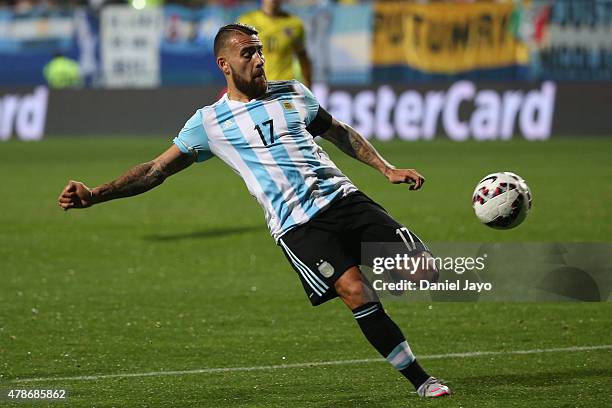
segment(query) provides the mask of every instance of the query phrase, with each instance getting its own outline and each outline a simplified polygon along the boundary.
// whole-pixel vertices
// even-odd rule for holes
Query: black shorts
[[[361,192],[357,191],[339,199],[309,221],[283,234],[278,243],[300,278],[307,295],[314,307],[338,296],[334,288],[334,282],[351,267],[370,263],[362,257],[361,251],[363,242],[382,243],[404,243],[408,254],[420,252],[427,248],[416,235],[393,219],[383,208]]]

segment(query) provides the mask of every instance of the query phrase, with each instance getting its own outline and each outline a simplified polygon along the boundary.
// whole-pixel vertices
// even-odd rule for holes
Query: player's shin
[[[370,302],[351,310],[360,328],[365,336],[375,349],[384,357],[403,375],[417,388],[427,380],[429,376],[420,366],[412,352],[403,334],[399,328],[386,313],[383,308],[381,303],[377,302]]]

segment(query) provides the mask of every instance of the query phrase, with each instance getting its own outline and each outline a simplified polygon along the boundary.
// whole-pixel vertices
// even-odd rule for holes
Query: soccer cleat
[[[421,397],[433,397],[431,398],[439,397],[452,394],[449,387],[444,384],[439,380],[433,377],[429,377],[417,390],[417,394]]]

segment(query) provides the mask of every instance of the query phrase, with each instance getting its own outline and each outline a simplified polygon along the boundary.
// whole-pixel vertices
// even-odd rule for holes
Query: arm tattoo
[[[334,123],[326,133],[322,137],[328,140],[337,146],[341,150],[348,155],[378,170],[384,174],[387,169],[392,167],[376,150],[365,138],[348,125],[334,121]]]
[[[96,202],[100,202],[137,195],[145,192],[161,184],[169,174],[166,173],[162,164],[151,160],[150,162],[139,164],[112,182],[104,184],[92,190]]]

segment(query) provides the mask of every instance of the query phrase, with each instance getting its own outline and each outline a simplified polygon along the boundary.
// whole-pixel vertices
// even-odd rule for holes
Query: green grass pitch
[[[496,355],[423,359],[423,366],[446,380],[456,393],[448,399],[420,401],[406,382],[384,361],[338,365],[88,379],[74,377],[306,363],[379,358],[365,341],[351,315],[338,300],[312,309],[295,274],[267,232],[261,209],[248,193],[241,180],[217,159],[191,167],[145,195],[64,214],[55,200],[68,179],[79,179],[91,186],[108,181],[136,163],[149,160],[170,144],[164,138],[135,138],[59,139],[33,143],[9,142],[0,144],[1,202],[0,209],[0,389],[17,388],[68,389],[69,401],[50,406],[91,407],[390,407],[421,406],[462,407],[608,407],[612,378],[612,349],[524,354],[503,354],[510,351],[612,345],[612,308],[610,303],[420,303],[386,302],[386,308],[404,331],[417,356],[480,351],[499,351]],[[358,186],[428,242],[612,242],[612,139],[572,139],[533,142],[454,143],[445,141],[377,144],[381,152],[395,165],[417,168],[427,179],[422,191],[412,193],[404,186],[390,185],[377,172],[348,158],[331,146],[325,145],[335,161]],[[472,214],[469,197],[477,181],[486,173],[503,170],[515,171],[527,180],[534,194],[533,210],[524,224],[513,231],[496,231],[480,225]],[[45,402],[13,403],[0,399],[0,406],[48,406]],[[29,383],[16,380],[36,377],[47,380]]]

